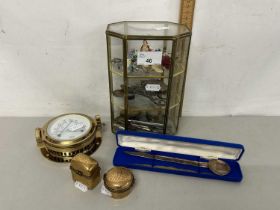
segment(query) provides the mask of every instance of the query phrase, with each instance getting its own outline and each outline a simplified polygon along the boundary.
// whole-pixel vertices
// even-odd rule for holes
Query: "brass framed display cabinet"
[[[169,22],[147,21],[126,21],[109,24],[106,31],[109,81],[111,110],[111,125],[113,133],[118,129],[161,133],[166,134],[175,134],[178,127],[179,119],[181,115],[186,77],[189,48],[191,37],[191,33],[186,26],[180,24]]]

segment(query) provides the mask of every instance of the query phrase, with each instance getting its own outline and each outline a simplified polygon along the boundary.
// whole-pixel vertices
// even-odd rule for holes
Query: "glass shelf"
[[[154,108],[156,107],[150,108],[137,107],[133,108],[129,107],[128,109],[131,111],[151,111],[155,110],[158,111],[165,110],[166,107],[164,106],[157,106],[159,107]],[[112,100],[112,104],[121,110],[124,110],[124,106],[116,103],[113,101]],[[173,109],[180,105],[180,102],[177,103],[173,105],[170,105],[169,110]]]
[[[143,112],[152,111],[160,111],[165,110],[165,107],[161,107],[155,108],[151,109],[153,108],[139,108],[141,107],[137,108],[131,108],[131,107],[127,109],[130,111],[135,111],[135,112],[139,111]],[[116,105],[120,110],[124,110],[124,107],[122,106]]]
[[[130,78],[164,78],[168,78],[169,77],[169,73],[168,70],[162,69],[162,67],[160,66],[153,66],[149,67],[145,67],[141,68],[141,70],[133,72],[128,72],[127,77]],[[109,71],[113,74],[122,77],[124,76],[123,71],[124,70],[116,70],[113,68]]]
[[[128,100],[129,104],[128,109],[131,111],[146,111],[161,110],[165,110],[166,108],[166,106],[162,106],[154,104],[150,99],[144,96],[138,95],[136,93],[135,98],[136,99]],[[124,105],[120,102],[124,99],[123,97],[119,97],[113,96],[112,104],[117,107],[121,110],[124,110]]]
[[[149,71],[148,70],[145,72],[136,72],[128,73],[127,78],[140,78],[138,79],[145,78],[154,78],[156,79],[169,78],[169,70],[163,70],[163,73],[159,73],[153,70]],[[123,77],[123,70],[114,70],[114,68],[113,67],[110,71],[111,73],[120,77]],[[186,71],[182,70],[184,71],[180,71],[173,74],[173,78],[180,75],[184,73]],[[159,68],[158,66],[157,68]]]
[[[138,74],[130,74],[126,77],[128,78],[135,79],[133,78],[138,79],[142,79],[140,78],[145,79],[145,78],[149,79],[159,79],[168,78],[167,74],[166,76],[161,75],[151,74],[147,73],[145,77],[145,75],[142,74],[144,73],[140,73]],[[110,72],[114,75],[121,77],[123,77],[123,72],[121,71],[110,70]]]
[[[143,74],[140,75],[142,76],[135,75],[137,74],[133,75],[131,75],[131,74],[126,77],[129,78],[134,79],[132,78],[139,79],[137,78],[142,79],[140,78],[146,79],[144,78],[150,79],[154,78],[155,79],[160,79],[169,78],[169,76],[165,76],[151,75],[143,76]],[[111,70],[110,72],[115,75],[121,77],[123,77],[123,72],[118,72],[114,70]],[[180,75],[184,73],[186,71],[182,71],[178,72],[174,74],[173,73],[173,78]]]
[[[156,76],[151,75],[147,76],[127,76],[127,78],[134,79],[161,79],[168,78],[168,76]]]

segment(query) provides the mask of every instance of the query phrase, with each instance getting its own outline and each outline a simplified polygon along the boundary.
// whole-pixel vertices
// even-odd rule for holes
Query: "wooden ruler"
[[[195,5],[195,0],[181,0],[180,17],[179,23],[186,25],[190,30],[192,30],[193,20],[194,11]]]

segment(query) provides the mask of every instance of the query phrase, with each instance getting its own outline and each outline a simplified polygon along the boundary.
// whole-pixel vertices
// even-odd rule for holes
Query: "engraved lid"
[[[129,189],[133,186],[134,182],[134,177],[132,173],[129,169],[122,167],[114,167],[111,169],[105,174],[103,178],[104,180],[104,184],[107,189],[112,192],[121,192],[125,191]]]
[[[90,176],[99,169],[99,167],[98,162],[89,156],[85,154],[81,153],[79,153],[71,160],[71,164],[70,169],[75,172],[82,176]]]

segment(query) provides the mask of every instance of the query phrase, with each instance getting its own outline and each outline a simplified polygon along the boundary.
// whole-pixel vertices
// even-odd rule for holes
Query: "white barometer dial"
[[[84,136],[89,132],[92,127],[92,124],[90,120],[86,117],[82,115],[74,114],[69,114],[67,115],[61,116],[56,118],[50,122],[47,128],[47,133],[52,139],[60,141],[65,141],[72,140],[80,138]]]

